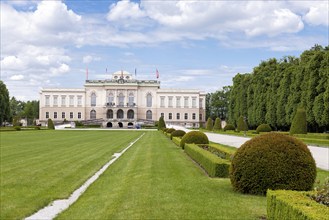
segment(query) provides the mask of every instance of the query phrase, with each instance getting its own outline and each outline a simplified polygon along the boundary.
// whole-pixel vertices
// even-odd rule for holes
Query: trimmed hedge
[[[240,116],[237,123],[237,130],[238,132],[243,131],[248,131],[248,126],[246,121],[245,121],[243,116]]]
[[[297,111],[293,119],[290,130],[290,134],[307,134],[307,128],[306,111],[303,109],[297,109]]]
[[[166,130],[166,133],[171,133],[176,130],[174,128],[170,128]]]
[[[209,142],[208,137],[202,132],[198,131],[193,131],[186,133],[182,138],[182,139],[180,143],[181,148],[184,149],[185,142],[186,143],[205,144],[209,144]]]
[[[233,130],[235,130],[235,126],[231,124],[227,124],[224,128],[224,131],[231,130],[235,131]]]
[[[210,152],[223,159],[230,160],[233,158],[233,153],[234,155],[235,151],[231,150],[228,149],[219,145],[209,144],[208,145],[204,144],[197,145],[203,148],[207,147],[209,152]]]
[[[166,126],[166,125],[163,117],[160,117],[159,119],[158,126],[158,130],[162,130],[167,127]]]
[[[306,220],[320,220],[329,219],[329,208],[316,202],[312,200],[306,195],[312,192],[302,192],[281,190],[273,191],[268,189],[267,196],[267,219],[271,220],[272,219],[283,219],[291,220],[289,219],[299,220],[297,219]]]
[[[258,126],[256,130],[257,133],[264,132],[271,132],[272,130],[272,128],[267,124],[262,124]]]
[[[174,137],[182,137],[187,133],[185,131],[181,130],[176,130],[172,132],[171,135],[171,139]]]
[[[257,194],[265,195],[268,188],[269,189],[275,190],[279,189],[303,191],[312,190],[316,175],[316,165],[310,151],[304,143],[297,139],[287,135],[276,133],[267,133],[253,138],[242,145],[235,153],[232,162],[230,173],[231,182],[234,190],[242,193]]]
[[[230,162],[227,160],[222,159],[218,157],[210,152],[205,150],[194,144],[186,144],[185,147],[185,152],[195,161],[207,172],[210,177],[227,177],[229,176],[229,172]]]
[[[181,138],[179,137],[173,137],[172,140],[179,148],[180,146]]]
[[[47,123],[48,129],[53,129],[51,130],[55,129],[55,127],[53,121],[50,119],[48,119]]]

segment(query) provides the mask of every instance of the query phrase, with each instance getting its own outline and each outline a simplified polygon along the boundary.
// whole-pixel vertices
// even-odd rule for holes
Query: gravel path
[[[226,135],[218,134],[207,132],[205,132],[210,141],[217,143],[219,143],[225,145],[233,146],[234,147],[239,148],[242,144],[251,139],[252,138],[234,136],[232,135]],[[319,147],[307,145],[310,150],[316,162],[317,167],[325,170],[329,170],[329,148]],[[183,130],[187,132],[192,131],[184,128],[185,127],[176,126],[170,126],[176,129]]]

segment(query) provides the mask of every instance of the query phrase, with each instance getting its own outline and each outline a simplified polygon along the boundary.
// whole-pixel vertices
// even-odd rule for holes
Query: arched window
[[[146,97],[147,107],[152,107],[152,97],[151,93],[148,93]]]
[[[123,93],[120,93],[118,97],[118,102],[119,106],[123,107],[124,105],[124,97]]]
[[[122,109],[119,109],[117,112],[117,119],[123,119],[124,117],[124,113]]]
[[[96,106],[96,94],[93,92],[91,95],[91,106]]]
[[[127,118],[130,119],[134,119],[134,112],[131,108],[130,110],[128,110],[127,114]]]
[[[133,93],[129,93],[128,104],[130,107],[134,106],[134,94]]]
[[[146,119],[148,120],[152,120],[152,112],[153,111],[149,110],[146,112]]]
[[[107,118],[109,119],[113,119],[113,111],[114,110],[110,109],[107,111]]]
[[[96,119],[96,111],[95,110],[91,110],[90,113],[90,119]]]
[[[111,92],[108,96],[108,105],[111,105],[109,106],[113,105],[114,101],[114,96]]]

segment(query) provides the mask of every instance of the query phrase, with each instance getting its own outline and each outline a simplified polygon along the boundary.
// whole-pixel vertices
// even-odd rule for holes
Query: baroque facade
[[[45,124],[50,117],[56,124],[65,121],[79,121],[101,123],[103,127],[133,127],[138,124],[152,124],[162,116],[168,125],[180,125],[188,127],[198,127],[205,122],[205,102],[206,94],[198,90],[170,89],[160,89],[160,81],[156,80],[137,80],[129,73],[125,71],[119,71],[112,74],[112,78],[107,80],[86,80],[85,84],[83,89],[42,89],[40,92],[40,109],[39,120],[41,124]]]

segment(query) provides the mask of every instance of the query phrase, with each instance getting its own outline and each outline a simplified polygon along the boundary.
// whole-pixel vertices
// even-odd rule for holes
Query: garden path
[[[218,134],[207,132],[205,132],[210,141],[221,144],[231,146],[238,148],[244,143],[247,141],[251,139],[252,138],[234,136],[232,135],[226,135]],[[329,148],[326,148],[313,146],[307,145],[310,150],[316,162],[317,167],[325,170],[329,170]],[[186,132],[192,131],[190,130],[180,126],[170,126],[168,127],[172,127],[177,130],[183,130]]]

